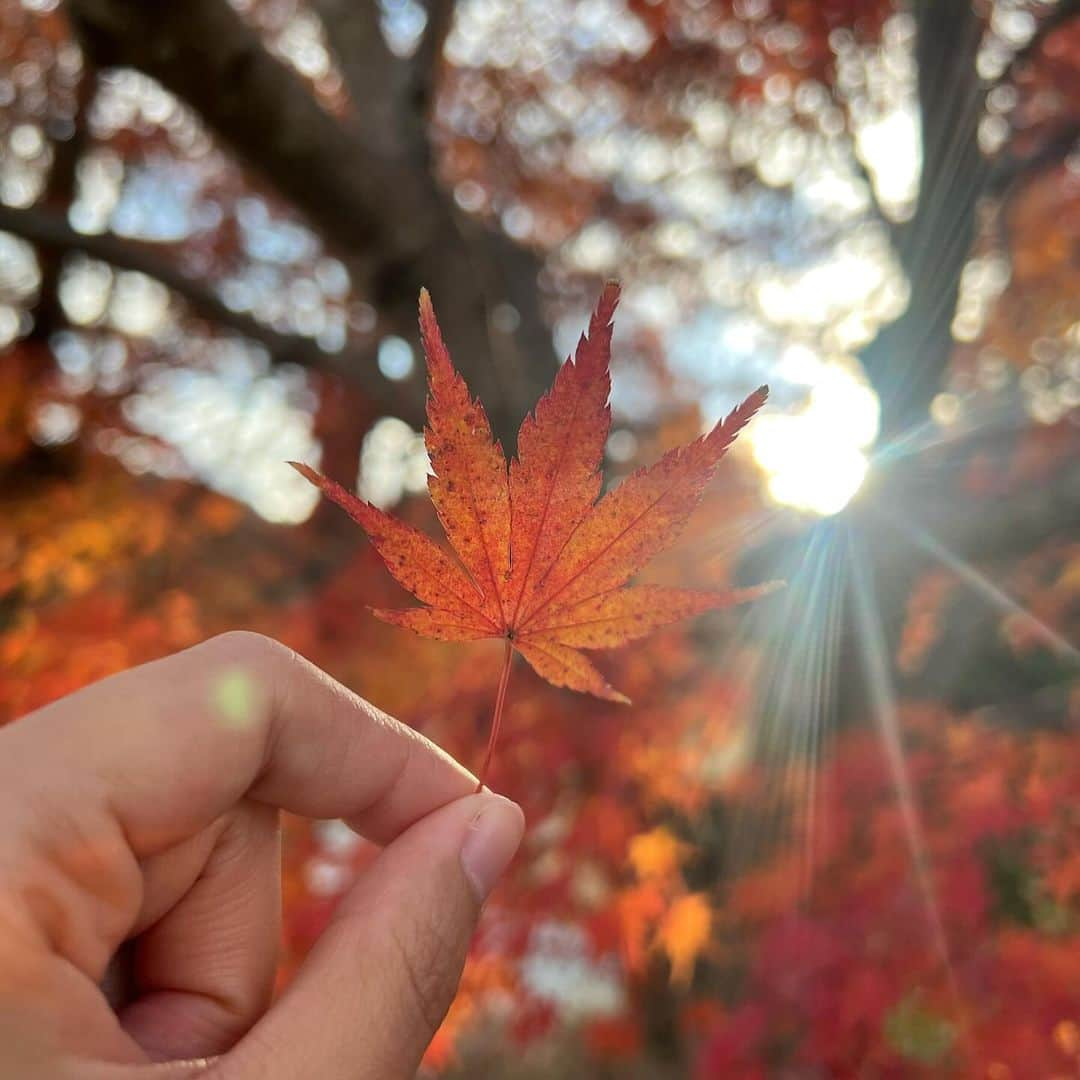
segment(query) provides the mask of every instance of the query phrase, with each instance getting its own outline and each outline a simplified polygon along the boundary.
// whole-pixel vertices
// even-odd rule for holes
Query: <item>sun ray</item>
[[[1003,614],[1022,618],[1061,659],[1080,664],[1080,650],[1055,630],[995,584],[968,562],[956,555],[922,527],[883,511],[883,516],[914,545],[930,555],[967,584],[992,607]]]
[[[819,797],[817,771],[821,750],[833,720],[834,701],[831,692],[838,641],[843,565],[833,537],[835,525],[823,521],[814,529],[806,554],[796,566],[772,566],[769,570],[788,580],[788,588],[772,602],[748,610],[737,637],[766,644],[754,678],[758,699],[754,729],[756,754],[773,780],[766,801],[735,815],[727,842],[727,863],[731,872],[756,864],[786,838],[802,843],[800,876],[802,896],[808,896],[813,883],[814,853],[805,842],[813,835]],[[728,645],[737,651],[737,641]]]
[[[916,876],[930,926],[958,1008],[962,1012],[962,1000],[937,897],[917,804],[908,771],[900,733],[899,719],[884,632],[875,599],[875,586],[866,556],[856,534],[851,534],[848,548],[851,571],[849,593],[862,665],[870,698],[871,713],[886,754],[898,806],[900,810]]]

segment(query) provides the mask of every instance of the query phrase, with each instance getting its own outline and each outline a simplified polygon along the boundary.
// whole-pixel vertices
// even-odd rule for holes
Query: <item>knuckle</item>
[[[291,685],[302,673],[302,665],[298,656],[291,648],[268,636],[248,630],[232,630],[212,638],[203,645],[209,660],[208,666],[218,674],[215,689],[216,701],[230,721],[247,726],[270,738],[264,750],[268,756],[273,752],[272,742],[274,737],[272,721],[277,712],[286,704]]]
[[[225,658],[236,661],[246,661],[260,666],[285,658],[292,652],[275,639],[254,631],[244,630],[229,630],[210,639],[206,642],[204,647]]]

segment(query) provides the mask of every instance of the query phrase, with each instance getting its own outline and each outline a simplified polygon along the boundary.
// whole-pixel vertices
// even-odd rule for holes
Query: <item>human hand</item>
[[[519,845],[524,822],[518,806],[490,793],[474,794],[476,779],[428,741],[361,700],[287,648],[254,634],[236,632],[103,681],[0,730],[0,1076],[7,1080],[173,1080],[180,1077],[392,1080],[411,1076],[453,997],[481,903]],[[271,1005],[280,915],[278,809],[318,818],[340,817],[385,849],[352,887],[290,987]],[[100,987],[113,954],[131,938],[138,996],[115,1012]]]

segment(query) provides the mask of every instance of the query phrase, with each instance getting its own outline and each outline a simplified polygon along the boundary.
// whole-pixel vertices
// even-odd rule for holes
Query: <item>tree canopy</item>
[[[439,646],[372,621],[365,609],[402,603],[376,554],[283,463],[300,459],[429,533],[417,294],[430,290],[451,355],[510,453],[520,424],[573,348],[606,279],[624,286],[612,348],[612,429],[603,452],[611,484],[701,432],[764,381],[771,405],[743,435],[683,538],[648,574],[649,584],[730,586],[783,577],[788,589],[743,612],[717,612],[600,662],[634,709],[574,696],[521,673],[491,783],[523,802],[531,825],[523,855],[487,910],[460,995],[427,1058],[433,1072],[466,1076],[1068,1075],[1080,1066],[1080,865],[1077,854],[1080,586],[1080,7],[1072,0],[378,0],[0,0],[0,723],[117,670],[241,625],[276,636],[471,763],[481,754],[502,658],[498,643]],[[284,981],[370,850],[339,823],[288,823]]]

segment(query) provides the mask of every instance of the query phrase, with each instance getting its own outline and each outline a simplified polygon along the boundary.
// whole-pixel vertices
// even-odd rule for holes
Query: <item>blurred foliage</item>
[[[427,1057],[431,1071],[462,1077],[1072,1076],[1080,1072],[1080,773],[1078,769],[1080,585],[1076,475],[1080,390],[1079,19],[1069,1],[979,0],[976,63],[929,102],[915,62],[922,4],[780,0],[460,1],[435,56],[429,156],[470,253],[442,279],[499,280],[476,229],[493,226],[536,260],[525,286],[540,299],[564,355],[604,275],[625,279],[608,469],[618,475],[688,437],[758,381],[775,385],[780,426],[734,460],[679,546],[650,574],[669,583],[736,578],[746,552],[801,541],[789,591],[743,615],[721,614],[613,656],[605,669],[636,702],[630,711],[558,691],[515,669],[493,785],[521,800],[531,823],[522,854],[485,912],[459,996]],[[240,625],[276,636],[470,763],[486,740],[500,646],[439,646],[374,624],[364,607],[401,601],[370,549],[281,463],[303,457],[428,529],[418,405],[410,266],[441,274],[421,249],[366,252],[322,227],[268,167],[247,168],[207,118],[142,72],[92,61],[55,0],[0,0],[0,618],[0,720],[10,720],[94,680]],[[238,0],[231,7],[330,117],[371,125],[382,104],[351,93],[355,65],[329,3]],[[340,824],[287,821],[282,981],[289,977],[372,849]],[[952,294],[945,369],[935,371],[927,421],[872,451],[879,383],[859,365],[887,327],[924,315]],[[459,366],[495,388],[548,382],[550,357],[526,350],[529,309],[491,291],[475,333],[508,346],[489,359],[447,333]],[[965,89],[976,86],[979,175],[963,175],[952,145],[920,145],[920,121]],[[850,450],[871,459],[864,498],[823,524],[782,508],[839,472]],[[423,59],[425,11],[414,1],[381,3],[376,61]],[[925,221],[925,208],[954,196],[920,164],[972,191],[970,249]],[[889,361],[901,373],[933,349],[916,327]],[[852,613],[862,596],[880,618],[884,660]],[[408,237],[415,224],[387,193],[387,228]],[[910,248],[925,251],[936,272],[915,274]]]

